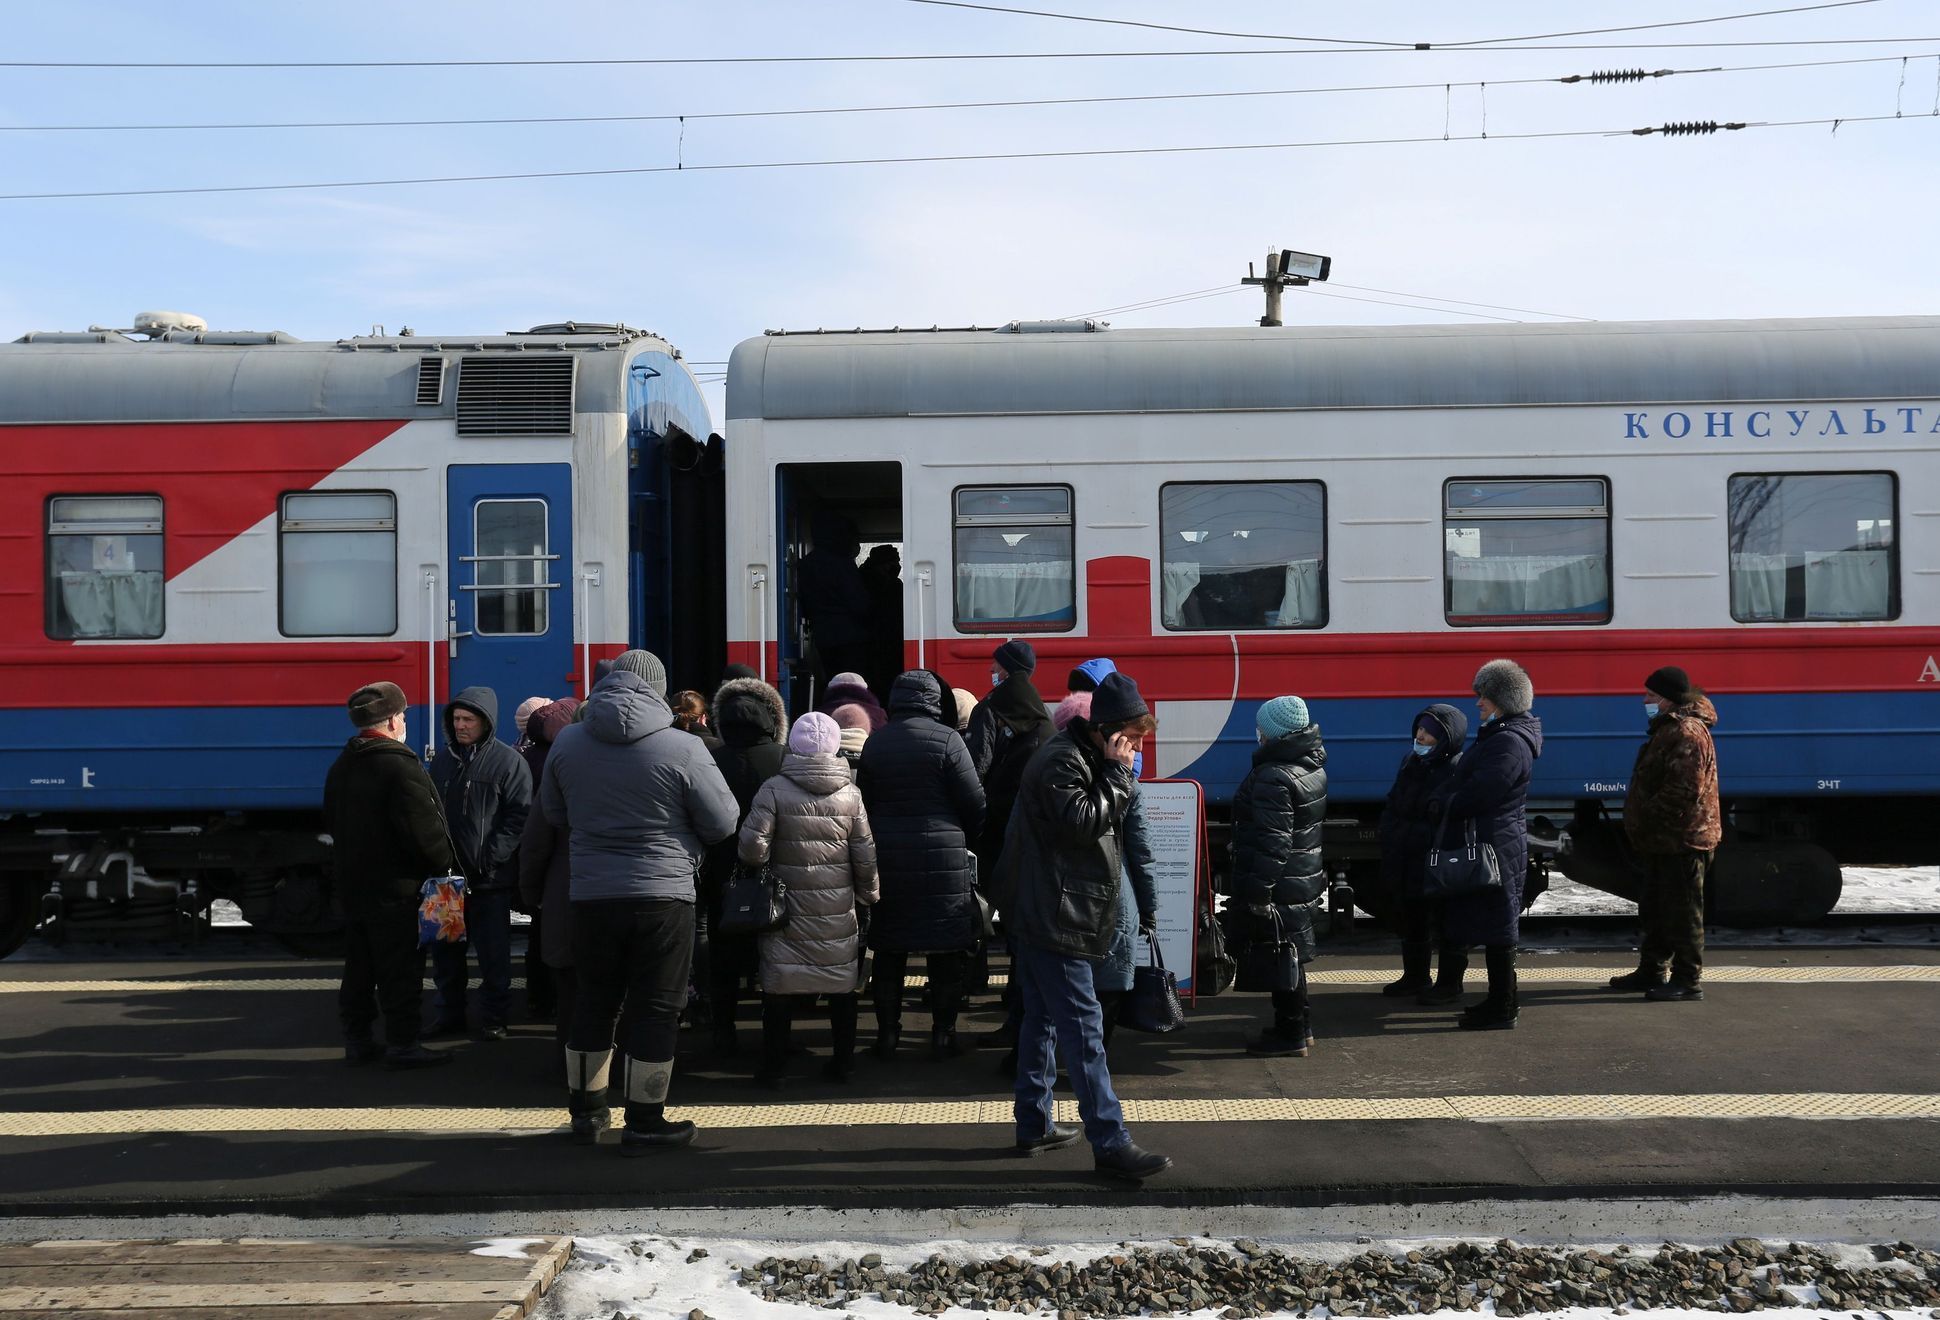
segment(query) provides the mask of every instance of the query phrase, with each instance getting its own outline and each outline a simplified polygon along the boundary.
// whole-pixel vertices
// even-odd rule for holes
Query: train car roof
[[[531,333],[482,336],[361,336],[331,341],[303,341],[275,332],[195,332],[139,341],[116,331],[34,334],[0,345],[0,423],[51,423],[271,419],[281,417],[404,419],[448,415],[456,392],[445,387],[436,405],[418,402],[419,363],[426,357],[553,357],[561,353],[596,354],[617,350],[677,352],[660,337],[624,327],[542,328]],[[576,413],[616,412],[626,407],[622,372],[575,372],[572,403]]]
[[[1468,325],[1314,326],[1111,330],[1076,322],[1023,324],[994,330],[774,333],[742,342],[732,353],[726,400],[729,421],[958,415],[1691,403],[1940,397],[1940,317],[1901,317]]]

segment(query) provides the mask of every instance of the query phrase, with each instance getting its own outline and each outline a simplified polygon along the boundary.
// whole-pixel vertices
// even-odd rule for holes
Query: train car
[[[654,647],[680,672],[719,673],[722,599],[704,552],[674,569],[674,546],[720,544],[720,449],[693,374],[666,340],[621,326],[566,323],[477,338],[381,334],[307,343],[281,333],[209,333],[195,318],[148,313],[134,331],[34,334],[0,348],[0,536],[0,692],[8,733],[0,743],[0,955],[46,916],[57,930],[145,930],[231,897],[253,924],[299,939],[337,926],[318,814],[322,777],[348,732],[342,703],[359,684],[389,678],[409,695],[411,738],[429,756],[440,742],[440,700],[474,683],[495,688],[506,723],[524,696],[583,694],[597,661],[633,644]]]
[[[1940,764],[1940,317],[1762,321],[1114,330],[1094,322],[1015,323],[991,330],[771,333],[736,348],[728,377],[730,650],[806,699],[817,675],[800,571],[820,528],[902,549],[902,657],[982,692],[995,643],[1026,635],[1040,654],[1039,685],[1055,695],[1070,664],[1103,653],[1137,678],[1160,719],[1149,772],[1201,780],[1217,810],[1247,768],[1258,703],[1285,691],[1304,695],[1327,740],[1332,808],[1329,855],[1374,911],[1384,907],[1368,833],[1425,701],[1469,701],[1471,676],[1489,658],[1513,656],[1531,671],[1547,736],[1532,792],[1566,832],[1568,873],[1622,894],[1633,884],[1613,818],[1643,734],[1642,679],[1662,663],[1682,664],[1713,696],[1730,833],[1713,890],[1723,915],[1792,921],[1822,915],[1838,897],[1838,861],[1933,862],[1940,854],[1931,820]]]

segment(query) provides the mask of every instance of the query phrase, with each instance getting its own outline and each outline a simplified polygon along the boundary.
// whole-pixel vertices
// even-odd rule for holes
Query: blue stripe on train
[[[340,706],[16,710],[9,712],[7,742],[0,746],[0,812],[65,811],[225,811],[251,809],[313,810],[320,806],[323,776],[352,731]],[[423,749],[427,729],[424,706],[409,712],[410,746]]]
[[[1813,796],[1828,792],[1875,795],[1940,794],[1940,693],[1915,691],[1841,694],[1760,694],[1714,697],[1720,716],[1716,731],[1722,790],[1728,796]],[[1621,798],[1645,730],[1641,691],[1636,697],[1540,697],[1534,710],[1544,723],[1544,755],[1536,762],[1531,797],[1543,799]],[[1310,714],[1320,724],[1327,749],[1330,799],[1337,803],[1383,800],[1408,747],[1414,715],[1434,700],[1456,703],[1475,722],[1473,697],[1461,700],[1308,699]],[[1248,768],[1255,745],[1254,720],[1260,701],[1237,701],[1217,743],[1181,774],[1201,781],[1214,801],[1227,801]]]

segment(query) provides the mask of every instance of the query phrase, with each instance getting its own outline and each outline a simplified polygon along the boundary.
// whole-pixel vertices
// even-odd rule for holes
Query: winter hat
[[[1033,674],[1037,664],[1034,650],[1028,642],[1020,639],[1012,639],[1000,645],[993,654],[993,662],[1008,674]]]
[[[351,721],[358,729],[367,729],[383,723],[393,716],[403,714],[407,708],[406,698],[399,685],[386,681],[380,681],[360,688],[349,697],[347,705]]]
[[[643,679],[656,694],[665,699],[667,692],[667,676],[664,666],[658,657],[647,651],[639,649],[633,649],[624,652],[613,661],[614,671],[631,673]]]
[[[1533,704],[1535,694],[1530,677],[1520,665],[1510,659],[1497,659],[1486,663],[1477,672],[1473,684],[1474,694],[1487,699],[1505,715],[1527,714]]]
[[[1691,683],[1685,670],[1674,665],[1657,668],[1645,681],[1644,687],[1651,692],[1676,704],[1683,704],[1698,692]]]
[[[1107,658],[1100,657],[1089,660],[1072,669],[1067,680],[1067,690],[1074,693],[1094,691],[1106,675],[1117,671],[1114,662]]]
[[[954,726],[959,733],[967,729],[972,715],[978,702],[977,697],[970,691],[959,688],[951,688],[954,704]]]
[[[1256,731],[1269,740],[1282,737],[1307,727],[1310,722],[1309,711],[1303,699],[1294,695],[1283,695],[1263,703],[1256,714]]]
[[[529,717],[542,707],[550,703],[552,699],[540,696],[532,696],[522,701],[516,709],[514,728],[524,737]]]
[[[1105,726],[1124,724],[1137,720],[1150,714],[1149,708],[1141,696],[1135,682],[1119,671],[1106,676],[1092,696],[1090,723]]]
[[[809,712],[796,720],[789,733],[788,746],[791,752],[805,757],[833,756],[841,746],[841,730],[834,719],[819,712]]]
[[[873,730],[873,722],[870,712],[860,705],[853,703],[845,703],[836,707],[829,715],[842,730],[856,729],[867,732]]]
[[[1056,729],[1061,732],[1075,719],[1090,719],[1094,696],[1092,691],[1075,691],[1063,698],[1052,712],[1052,721]]]
[[[737,679],[759,679],[760,675],[752,666],[741,664],[729,664],[724,669],[721,682],[725,683]]]
[[[828,688],[847,687],[864,688],[868,686],[865,678],[857,673],[847,671],[834,675],[829,681]]]

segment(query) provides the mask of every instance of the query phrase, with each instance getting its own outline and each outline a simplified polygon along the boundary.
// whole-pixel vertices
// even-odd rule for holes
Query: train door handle
[[[459,639],[472,637],[472,632],[460,630],[457,623],[457,602],[452,600],[448,602],[447,630],[448,658],[457,658]]]

